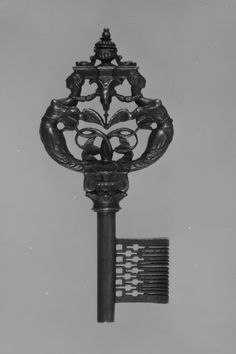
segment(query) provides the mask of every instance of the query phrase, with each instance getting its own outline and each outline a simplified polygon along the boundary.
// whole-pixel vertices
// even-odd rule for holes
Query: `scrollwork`
[[[98,124],[104,126],[101,116],[95,111],[91,109],[85,109],[81,112],[77,107],[70,107],[66,106],[59,101],[53,100],[42,120],[41,129],[41,137],[48,152],[58,163],[62,164],[66,167],[81,171],[85,168],[87,162],[98,161],[95,156],[100,155],[102,164],[112,162],[113,152],[124,155],[117,162],[119,169],[133,171],[144,168],[158,160],[163,155],[171,141],[173,136],[173,128],[172,121],[165,108],[159,100],[151,100],[147,105],[137,108],[132,112],[125,110],[121,110],[115,113],[111,119],[109,125],[110,126],[129,120],[135,120],[137,125],[137,129],[133,130],[129,128],[120,128],[113,130],[107,134],[96,128],[87,128],[79,129],[79,121],[82,120]],[[76,132],[75,139],[76,145],[83,150],[82,155],[82,160],[75,159],[67,147],[65,138],[63,134],[65,130],[71,130]],[[138,159],[133,160],[133,151],[138,143],[137,132],[144,129],[150,130],[150,133],[145,151]],[[119,138],[119,145],[113,148],[110,141],[112,138]],[[101,138],[101,146],[95,145],[96,138]],[[84,144],[79,143],[79,136],[87,140]],[[131,137],[135,137],[135,144],[131,145],[129,141]],[[62,123],[64,128],[58,129],[58,123]],[[68,158],[68,163],[65,162]]]
[[[154,163],[164,154],[172,140],[174,131],[171,119],[161,101],[144,97],[141,92],[147,82],[139,72],[136,63],[130,61],[122,62],[115,45],[111,40],[109,30],[105,29],[101,40],[95,46],[95,53],[90,62],[76,62],[73,73],[67,78],[66,84],[70,92],[68,97],[52,101],[42,119],[40,130],[41,138],[47,152],[55,161],[64,166],[75,171],[84,172],[86,177],[86,190],[89,196],[97,202],[103,200],[103,205],[107,205],[115,200],[116,204],[126,194],[127,183],[125,183],[125,189],[114,182],[115,178],[121,182],[127,181],[127,173],[142,169]],[[132,111],[123,108],[115,112],[108,120],[108,112],[113,96],[125,103],[134,102],[138,107]],[[75,143],[82,150],[80,159],[75,158],[68,148],[64,134],[67,130],[75,132]],[[104,110],[104,118],[92,108],[79,109],[76,104],[93,100],[96,97],[100,97],[100,101]],[[134,150],[138,143],[138,135],[144,130],[149,131],[146,147],[142,154],[134,160]],[[116,92],[115,87],[122,84],[126,79],[131,86],[131,96],[125,96]],[[81,92],[86,79],[90,84],[94,83],[98,86],[94,93],[82,97]],[[109,130],[115,125],[135,120],[137,128],[133,129],[126,127]],[[96,124],[99,128],[90,126],[80,129],[81,121]],[[109,178],[109,193],[102,194],[106,189],[106,178]],[[90,187],[93,179],[98,182],[92,191]],[[121,155],[119,159],[114,159],[115,153]],[[94,66],[97,60],[101,61],[100,65]],[[115,59],[117,65],[112,64]],[[99,178],[103,181],[100,185]]]
[[[67,146],[65,138],[63,134],[65,130],[74,130],[78,122],[77,112],[74,107],[70,107],[66,106],[59,101],[53,100],[50,105],[42,119],[40,127],[40,136],[46,150],[51,157],[57,162],[65,167],[79,172],[83,172],[86,166],[86,163],[74,157],[69,150]],[[63,123],[64,127],[63,129],[59,129],[58,126],[59,123]]]
[[[134,160],[129,163],[125,164],[124,167],[128,168],[130,172],[137,170],[142,169],[154,163],[164,154],[172,140],[174,131],[173,128],[172,120],[169,116],[166,109],[159,100],[153,100],[148,105],[141,107],[137,108],[134,114],[137,124],[140,129],[147,129],[151,130],[148,140],[146,148],[142,155],[138,159]],[[153,123],[156,124],[156,128],[152,128]]]
[[[102,118],[99,113],[92,109],[83,109],[83,111],[81,113],[80,119],[86,122],[91,123],[95,123],[104,127],[104,123]]]

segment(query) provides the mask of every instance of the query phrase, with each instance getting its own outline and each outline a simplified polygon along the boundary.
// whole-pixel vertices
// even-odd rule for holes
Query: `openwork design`
[[[130,172],[143,168],[153,163],[163,155],[171,141],[173,136],[173,130],[172,121],[160,100],[156,99],[150,99],[143,97],[141,91],[145,86],[145,79],[139,72],[136,63],[129,61],[121,61],[122,57],[118,55],[116,46],[111,40],[109,29],[105,29],[100,41],[95,46],[95,55],[91,57],[89,62],[85,61],[77,62],[73,72],[66,81],[67,86],[71,93],[66,99],[53,99],[42,120],[40,131],[41,138],[49,155],[60,164],[76,171],[84,172],[92,169],[98,170],[105,165],[109,169]],[[150,131],[145,150],[140,157],[134,159],[134,150],[138,143],[138,132],[143,130]],[[66,131],[75,131],[75,144],[82,150],[81,159],[76,158],[69,150],[64,135]],[[113,98],[125,103],[134,102],[138,107],[132,111],[122,107],[109,118],[109,109]],[[81,103],[91,101],[97,97],[99,98],[104,111],[104,117],[91,108],[78,108]],[[94,93],[85,96],[81,95],[82,88],[87,80],[91,84],[95,83],[97,88]],[[130,96],[120,95],[116,88],[126,80],[130,86]],[[136,124],[136,128],[120,127],[111,130],[113,126],[133,120]],[[85,129],[81,127],[81,121],[89,123]],[[114,153],[118,153],[121,157],[114,160]],[[98,60],[101,64],[95,65]]]
[[[117,239],[116,248],[116,302],[143,302],[168,303],[168,285],[169,243],[168,239]]]

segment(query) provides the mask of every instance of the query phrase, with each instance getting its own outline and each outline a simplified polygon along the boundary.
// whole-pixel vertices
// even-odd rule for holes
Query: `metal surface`
[[[168,239],[117,239],[116,248],[116,254],[117,258],[116,265],[116,302],[143,302],[166,303],[168,302],[168,283],[169,271],[168,267],[169,261],[169,243]]]
[[[157,266],[163,261],[165,265],[162,276],[155,279],[157,286],[155,290],[157,294],[150,297],[144,292],[143,296],[132,299],[123,294],[120,300],[115,295],[115,261],[116,255],[115,246],[116,242],[115,233],[115,213],[120,209],[119,202],[126,196],[129,185],[128,178],[128,173],[145,168],[159,159],[166,151],[173,137],[173,129],[172,120],[159,99],[150,99],[143,96],[141,91],[145,86],[146,81],[139,71],[136,63],[131,61],[122,61],[122,57],[118,55],[116,46],[111,40],[109,29],[104,29],[101,40],[95,44],[94,54],[89,61],[76,62],[73,73],[67,78],[66,83],[70,93],[68,97],[61,99],[53,99],[42,119],[40,129],[40,136],[47,152],[59,164],[72,170],[84,173],[84,189],[87,196],[94,202],[93,210],[98,213],[98,322],[112,322],[114,318],[114,308],[115,302],[125,301],[168,302],[168,282],[161,281],[158,286],[158,279],[163,280],[168,275],[167,268],[168,259],[159,257],[160,248],[152,248],[152,258],[146,259],[143,253],[145,262],[155,261]],[[74,131],[75,137],[75,143],[81,150],[81,159],[76,158],[69,150],[65,136],[65,131]],[[123,104],[133,102],[138,106],[132,112],[123,107],[109,117],[110,106],[113,99],[120,100]],[[138,138],[142,131],[148,132],[146,147],[139,157],[134,157],[134,151],[138,143]],[[103,117],[93,109],[88,108],[80,109],[82,103],[91,101],[98,97],[104,111]],[[81,95],[82,88],[87,80],[90,84],[96,84],[96,90],[90,95]],[[126,96],[119,93],[119,87],[125,80],[130,86],[130,95]],[[153,241],[149,240],[139,240],[144,243],[148,251]],[[136,128],[131,128],[126,125],[131,122],[136,124]],[[123,246],[127,248],[131,241],[123,242]],[[83,128],[81,126],[82,122],[86,122],[87,126]],[[115,124],[119,126],[114,129]],[[119,158],[115,158],[118,153]],[[146,269],[150,272],[150,267]],[[121,122],[124,126],[120,127]]]
[[[97,292],[98,301],[97,312],[98,310],[97,317],[98,322],[114,322],[115,295],[115,281],[114,283],[115,275],[116,253],[115,224],[115,212],[98,212],[97,215],[97,284],[98,289]]]

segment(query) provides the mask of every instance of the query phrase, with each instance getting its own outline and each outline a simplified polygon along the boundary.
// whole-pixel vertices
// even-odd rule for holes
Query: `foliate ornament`
[[[90,57],[90,61],[79,61],[73,68],[73,73],[66,79],[66,85],[71,93],[65,98],[52,100],[41,121],[40,130],[41,139],[48,154],[61,165],[72,170],[84,173],[84,187],[86,194],[94,203],[94,209],[98,214],[98,322],[110,322],[114,320],[114,302],[122,302],[115,296],[116,268],[115,214],[120,208],[119,203],[127,194],[129,184],[128,179],[128,173],[145,168],[157,161],[166,151],[173,137],[173,129],[172,120],[160,99],[145,98],[141,92],[146,83],[145,78],[140,74],[136,63],[132,61],[122,61],[122,57],[118,53],[116,45],[112,42],[109,29],[104,29],[101,39],[95,44],[94,55]],[[74,157],[67,145],[66,131],[74,132],[74,141],[81,153],[81,158]],[[148,132],[146,147],[139,157],[135,157],[135,149],[139,142],[138,136],[143,131]],[[89,102],[95,99],[99,99],[104,112],[103,116],[92,108],[81,108],[85,102]],[[90,95],[82,95],[82,88],[86,82],[96,85],[96,89]],[[110,116],[110,107],[113,100],[119,100],[124,106]],[[127,96],[119,93],[119,87],[126,81],[130,86],[130,95]],[[162,245],[151,248],[156,267],[160,266],[159,259],[155,253]],[[159,297],[145,297],[145,291],[141,301],[148,301],[158,302]],[[125,104],[132,102],[136,104],[136,108],[131,111],[126,108]],[[168,288],[165,281],[165,301],[163,299],[159,302],[166,302],[168,295]],[[123,242],[123,247],[132,247],[128,239]],[[132,129],[126,125],[132,120],[136,127]],[[148,241],[140,240],[146,246],[148,255]],[[127,292],[121,299],[129,301]],[[160,241],[163,246],[167,248],[167,243]],[[82,122],[88,123],[85,128]],[[148,263],[153,259],[148,257]],[[157,280],[157,288],[160,288]]]

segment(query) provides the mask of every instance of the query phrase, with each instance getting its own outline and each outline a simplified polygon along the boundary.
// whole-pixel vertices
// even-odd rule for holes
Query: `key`
[[[67,78],[66,84],[71,93],[65,98],[52,100],[41,121],[40,130],[41,139],[47,152],[51,158],[64,167],[84,174],[84,189],[86,194],[93,202],[93,209],[97,214],[97,322],[114,322],[115,303],[130,302],[145,302],[168,303],[168,279],[169,271],[168,264],[169,240],[164,238],[130,239],[116,238],[116,214],[120,209],[119,203],[127,194],[129,186],[128,175],[132,172],[148,167],[159,159],[166,151],[173,138],[173,125],[170,116],[160,100],[143,97],[142,90],[147,82],[139,72],[136,63],[131,61],[122,61],[122,57],[117,52],[117,47],[111,39],[110,31],[106,28],[103,32],[100,40],[95,44],[94,55],[90,57],[90,61],[79,61],[73,68],[73,73]],[[139,157],[134,158],[134,151],[138,143],[138,136],[143,130],[149,132],[146,147]],[[123,107],[110,116],[110,106],[113,99],[119,100],[123,104],[134,102],[137,106],[132,112]],[[65,135],[66,131],[74,132],[75,144],[81,151],[81,157],[77,158],[71,152],[68,146]],[[104,112],[102,117],[94,108],[79,108],[85,102],[89,102],[98,97]],[[82,88],[87,79],[90,84],[95,83],[96,88],[94,92],[88,95],[82,95]],[[130,86],[130,96],[125,96],[119,93],[119,87],[126,80]],[[135,122],[137,128],[130,128],[121,125],[130,121]]]

